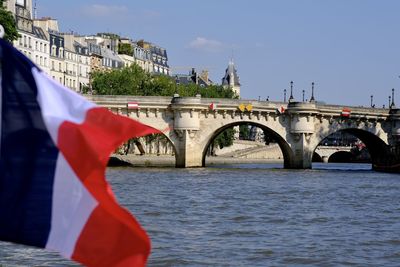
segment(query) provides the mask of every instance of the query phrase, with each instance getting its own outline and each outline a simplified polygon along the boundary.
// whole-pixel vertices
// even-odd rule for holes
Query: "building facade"
[[[137,61],[137,64],[147,71],[151,73],[167,75],[171,74],[170,73],[170,69],[168,64],[168,60],[167,51],[163,48],[143,40],[139,40],[134,47],[134,56]]]
[[[40,67],[44,71],[48,74],[50,70],[49,65],[49,41],[48,37],[44,31],[39,27],[34,26],[34,22],[32,14],[32,0],[9,0],[3,3],[8,10],[14,14],[16,21],[17,28],[20,35],[20,38],[14,42],[14,46],[28,57]]]
[[[141,68],[147,72],[151,73],[153,70],[153,64],[152,60],[151,53],[150,49],[142,47],[136,43],[133,43],[133,56],[135,59],[135,63],[139,65]]]
[[[135,63],[146,71],[150,73],[170,75],[167,53],[164,48],[142,40],[135,42],[127,38],[120,38],[117,34],[105,33],[82,37],[73,33],[61,33],[58,26],[58,21],[49,17],[39,19],[35,19],[33,15],[33,7],[32,0],[4,0],[3,4],[7,10],[11,11],[15,17],[16,23],[20,38],[14,42],[14,46],[22,52],[55,80],[60,83],[78,92],[82,91],[82,87],[90,87],[91,81],[91,74],[95,71],[104,71],[129,66]],[[129,55],[118,54],[119,44],[130,44],[133,51],[125,52]]]

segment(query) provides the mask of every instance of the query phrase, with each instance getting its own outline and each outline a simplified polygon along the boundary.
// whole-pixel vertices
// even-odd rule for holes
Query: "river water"
[[[400,266],[400,175],[381,173],[370,171],[370,165],[347,164],[314,164],[314,170],[283,170],[279,164],[251,164],[231,166],[227,165],[193,169],[155,168],[108,168],[107,175],[120,202],[133,212],[152,238],[152,252],[148,266]],[[0,266],[77,266],[54,253],[4,242],[0,244]]]

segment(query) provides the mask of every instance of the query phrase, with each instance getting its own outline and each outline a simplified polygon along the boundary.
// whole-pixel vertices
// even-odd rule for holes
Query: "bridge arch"
[[[312,158],[312,162],[323,162],[323,160],[321,156],[322,155],[320,155],[316,152],[314,152]]]
[[[334,153],[328,158],[328,162],[331,163],[346,163],[351,161],[353,155],[351,152],[345,151],[339,151]]]
[[[236,126],[245,125],[249,125],[257,127],[261,129],[269,135],[273,140],[277,142],[282,152],[284,160],[284,168],[288,168],[293,160],[293,153],[291,148],[289,144],[283,136],[276,131],[269,127],[265,125],[251,121],[241,121],[229,123],[218,128],[213,131],[207,141],[203,149],[202,156],[202,166],[205,167],[205,161],[207,154],[208,149],[215,138],[225,130]]]
[[[336,131],[331,131],[327,133],[318,135],[315,141],[314,147],[313,147],[312,151],[316,152],[315,151],[322,141],[329,136],[337,132],[342,132],[350,134],[361,140],[365,145],[370,155],[372,164],[377,162],[388,153],[388,146],[385,140],[381,138],[375,133],[365,129],[351,128],[343,128]]]

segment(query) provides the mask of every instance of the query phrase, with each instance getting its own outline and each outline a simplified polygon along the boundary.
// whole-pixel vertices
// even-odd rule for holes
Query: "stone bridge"
[[[176,167],[200,167],[205,165],[206,152],[213,139],[226,129],[240,124],[251,124],[262,129],[275,139],[282,151],[284,158],[284,167],[303,169],[312,168],[312,155],[321,141],[328,136],[338,131],[346,132],[355,136],[363,142],[370,152],[373,169],[398,171],[400,167],[400,109],[390,109],[355,107],[346,107],[338,105],[328,105],[316,102],[281,102],[229,99],[209,99],[198,97],[178,97],[108,96],[85,96],[90,100],[113,111],[152,126],[162,131],[175,148]]]
[[[339,152],[345,152],[350,153],[351,149],[351,147],[349,146],[324,146],[320,145],[315,149],[314,153],[315,153],[321,158],[322,162],[327,163],[332,155]]]

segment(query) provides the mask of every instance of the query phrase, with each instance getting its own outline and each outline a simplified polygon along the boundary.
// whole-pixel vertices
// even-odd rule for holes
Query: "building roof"
[[[203,70],[200,76],[193,67],[192,70],[188,73],[190,74],[174,74],[173,77],[174,77],[177,84],[185,84],[183,85],[190,84],[195,84],[206,87],[212,85],[213,83],[208,77],[208,71]]]
[[[240,86],[239,76],[238,76],[236,68],[235,68],[233,60],[230,60],[228,67],[226,70],[225,75],[222,79],[222,85],[227,85],[227,86],[231,85],[231,82],[233,78],[233,85],[236,86]]]
[[[45,33],[42,28],[34,26],[33,27],[33,32],[36,37],[44,40],[48,40]]]
[[[77,52],[77,54],[86,56],[89,55],[89,50],[87,46],[85,46],[82,44],[76,41],[75,40],[73,44],[74,48],[76,54]]]
[[[106,58],[110,58],[108,59],[114,60],[118,62],[123,62],[120,57],[119,57],[117,53],[116,53],[110,49],[101,47],[101,55]]]

